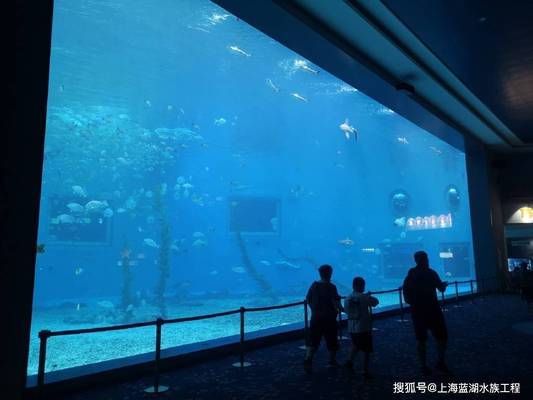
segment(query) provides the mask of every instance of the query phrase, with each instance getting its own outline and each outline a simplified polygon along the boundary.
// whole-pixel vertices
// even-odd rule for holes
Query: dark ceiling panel
[[[495,115],[526,143],[533,144],[533,1],[529,0],[429,0],[382,0],[385,5],[446,64],[465,85],[482,101],[490,108]]]

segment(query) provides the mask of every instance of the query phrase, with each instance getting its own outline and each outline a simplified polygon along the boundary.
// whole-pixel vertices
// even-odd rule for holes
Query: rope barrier
[[[156,344],[154,360],[154,385],[145,389],[145,392],[155,394],[162,393],[168,390],[168,386],[159,384],[161,351],[162,329],[163,325],[208,319],[237,314],[240,315],[239,362],[232,364],[241,368],[251,366],[251,363],[244,361],[245,347],[245,313],[266,311],[289,308],[304,305],[304,331],[305,345],[308,345],[309,328],[308,301],[302,301],[272,306],[244,308],[244,307],[234,310],[197,316],[168,319],[159,318],[153,321],[89,328],[57,331],[41,330],[38,335],[40,341],[39,352],[37,382],[38,389],[42,390],[45,384],[47,346],[49,337],[85,334],[130,329],[151,326],[156,326]],[[455,284],[455,301],[459,300],[458,284],[470,284],[470,295],[473,303],[474,291],[474,281],[478,284],[476,292],[482,295],[482,281],[492,280],[498,278],[488,278],[480,280],[455,281],[450,283]],[[375,295],[398,292],[401,318],[399,321],[404,321],[404,308],[402,292],[402,285],[399,288],[372,292],[368,293]],[[441,292],[441,305],[446,312],[444,292]],[[339,326],[342,326],[342,313],[339,313]],[[343,334],[339,328],[339,335]]]

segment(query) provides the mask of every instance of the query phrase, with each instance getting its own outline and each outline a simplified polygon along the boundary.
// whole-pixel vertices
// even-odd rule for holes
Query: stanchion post
[[[239,311],[240,319],[240,334],[239,357],[239,362],[237,363],[231,364],[235,367],[241,367],[239,368],[247,367],[251,366],[251,363],[247,362],[244,361],[244,356],[245,348],[244,350],[245,342],[245,320],[244,322],[245,315],[245,311],[246,311],[244,307],[240,307]]]
[[[343,336],[342,335],[342,312],[339,308],[338,319],[338,339],[339,341],[342,340]]]
[[[244,363],[244,334],[245,336],[244,328],[245,307],[240,307],[240,366],[243,367]]]
[[[169,389],[168,386],[160,385],[160,370],[161,346],[162,326],[164,321],[161,317],[156,320],[156,342],[154,365],[154,385],[144,390],[146,393],[157,394],[165,392]]]
[[[307,348],[308,343],[309,339],[308,340],[309,330],[308,308],[308,304],[307,299],[304,299],[303,303],[304,309],[304,345],[299,347],[303,350],[306,350]]]
[[[47,346],[47,341],[51,334],[51,330],[41,330],[38,335],[40,340],[39,355],[38,366],[37,385],[40,390],[44,387],[46,358]]]
[[[404,311],[403,300],[402,291],[402,287],[399,287],[398,290],[399,299],[400,311],[400,316],[401,314],[400,321],[403,322],[404,322]]]
[[[446,305],[445,302],[445,297],[444,292],[441,292],[442,311],[447,311]]]
[[[474,289],[473,282],[475,281],[471,280],[469,282],[470,286],[471,296],[471,303],[474,303]]]

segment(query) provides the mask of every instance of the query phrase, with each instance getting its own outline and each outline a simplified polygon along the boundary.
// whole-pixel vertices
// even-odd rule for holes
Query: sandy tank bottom
[[[154,351],[155,343],[155,328],[152,326],[132,329],[78,335],[53,337],[48,340],[46,370],[48,372],[146,353]],[[163,326],[162,335],[162,345],[163,349],[225,337],[239,334],[239,314],[227,316]],[[75,311],[58,308],[42,308],[34,311],[30,343],[30,350],[28,368],[28,375],[33,375],[37,373],[39,346],[38,332],[45,329],[53,331],[85,328],[108,325],[109,323],[92,324],[88,323],[71,323],[65,322]],[[180,304],[168,304],[168,318],[174,318],[207,314],[237,309],[242,306],[251,307],[272,305],[270,301],[258,301],[257,299],[226,298],[222,299],[207,299],[186,301]],[[250,312],[245,314],[245,331],[249,332],[296,323],[303,321],[303,306],[296,306],[288,308],[270,311]],[[155,320],[157,313],[157,308],[147,305],[135,310],[134,322]],[[379,294],[380,307],[398,305],[398,293]],[[279,296],[279,304],[302,301],[304,296]],[[83,312],[98,312],[97,306],[90,306],[93,310],[83,310]]]

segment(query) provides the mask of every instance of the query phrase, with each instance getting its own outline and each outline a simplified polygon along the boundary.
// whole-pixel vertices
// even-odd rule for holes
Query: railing
[[[307,335],[309,324],[307,300],[280,305],[248,308],[244,307],[234,310],[190,317],[167,319],[159,318],[153,321],[126,324],[101,327],[57,331],[41,330],[38,335],[40,340],[37,382],[38,389],[42,389],[45,384],[45,368],[48,339],[55,336],[65,336],[131,329],[150,326],[156,326],[156,333],[154,367],[154,385],[145,390],[150,393],[162,393],[169,388],[160,384],[160,373],[161,345],[162,329],[163,325],[202,320],[237,314],[240,315],[239,362],[232,364],[237,367],[247,367],[252,364],[244,361],[245,347],[245,312],[260,312],[299,306],[304,305],[304,335],[307,345]],[[447,285],[455,285],[455,301],[459,300],[459,294],[458,285],[469,283],[472,303],[474,295],[474,282],[478,283],[476,293],[481,294],[481,283],[495,278],[479,280],[454,281]],[[397,292],[399,301],[401,319],[397,321],[404,322],[405,307],[403,303],[402,286],[395,289],[377,291],[368,293],[374,295]],[[445,292],[441,292],[441,307],[446,310]],[[342,327],[342,313],[339,313],[339,326]],[[341,328],[338,335],[341,336]]]

